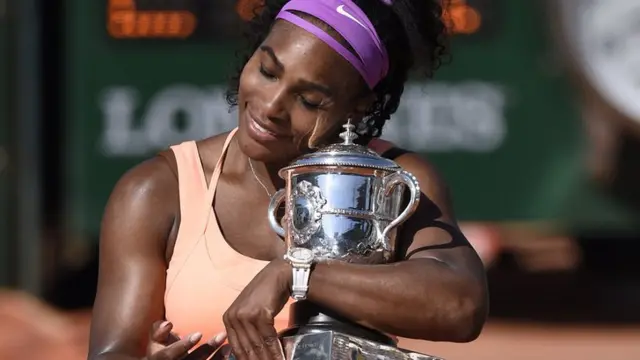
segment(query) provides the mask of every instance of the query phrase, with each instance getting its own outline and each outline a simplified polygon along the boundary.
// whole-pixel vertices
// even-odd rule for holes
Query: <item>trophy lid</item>
[[[352,142],[359,136],[354,132],[355,127],[350,120],[343,126],[346,130],[339,136],[345,141],[326,146],[312,153],[304,155],[296,160],[288,166],[280,170],[279,175],[283,176],[285,171],[296,168],[312,166],[332,166],[353,167],[366,168],[389,171],[396,171],[401,170],[400,166],[393,161],[382,157],[368,148]]]

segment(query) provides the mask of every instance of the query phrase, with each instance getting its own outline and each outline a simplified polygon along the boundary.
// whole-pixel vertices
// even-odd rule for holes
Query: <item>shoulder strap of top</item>
[[[394,160],[400,156],[412,152],[396,146],[394,143],[378,138],[374,138],[369,142],[367,146],[372,150],[379,154],[382,157],[389,159]]]
[[[379,155],[392,148],[396,146],[392,143],[388,141],[378,138],[373,138],[367,145],[368,148],[374,151],[379,154]]]
[[[235,130],[228,135],[208,186],[196,142],[191,141],[170,147],[175,157],[178,175],[180,204],[180,223],[171,263],[179,265],[170,265],[168,276],[174,277],[193,250],[195,245],[201,240],[207,226],[211,213],[212,199],[209,195],[215,190],[222,166],[223,160]]]
[[[222,149],[208,187],[205,199],[208,207],[212,206],[213,201],[215,194],[219,178],[222,171],[223,166],[227,153],[229,146],[238,128],[234,128],[233,130],[229,132]]]
[[[188,141],[178,145],[170,146],[175,158],[178,175],[180,211],[180,222],[179,237],[183,233],[191,233],[193,228],[198,225],[198,218],[203,215],[199,212],[200,207],[193,204],[199,204],[206,195],[207,189],[205,176],[197,146],[196,141]]]
[[[412,153],[412,151],[406,150],[398,147],[394,147],[380,154],[381,157],[386,158],[392,160],[394,160],[401,156],[405,154]]]

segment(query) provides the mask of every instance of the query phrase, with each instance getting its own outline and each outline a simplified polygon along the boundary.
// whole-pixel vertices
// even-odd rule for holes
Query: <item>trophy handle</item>
[[[406,207],[399,216],[390,223],[382,232],[382,239],[386,238],[389,231],[405,222],[416,210],[419,204],[420,196],[421,192],[419,184],[416,178],[410,173],[405,170],[388,175],[383,178],[385,195],[390,196],[392,192],[398,185],[403,184],[407,186],[410,192],[409,202]]]
[[[285,231],[282,226],[278,222],[276,216],[276,212],[284,199],[286,193],[286,189],[279,189],[272,197],[268,209],[268,218],[271,228],[281,237],[285,237]]]

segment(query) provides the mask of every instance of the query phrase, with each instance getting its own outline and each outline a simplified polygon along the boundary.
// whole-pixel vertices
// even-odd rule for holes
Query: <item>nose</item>
[[[275,123],[281,123],[287,121],[288,117],[288,113],[286,99],[286,89],[282,86],[276,86],[265,89],[265,97],[266,101],[264,103],[264,116],[269,120]]]

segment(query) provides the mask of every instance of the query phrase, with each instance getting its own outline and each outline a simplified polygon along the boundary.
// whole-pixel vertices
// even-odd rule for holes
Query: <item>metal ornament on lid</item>
[[[342,127],[345,128],[345,132],[339,134],[339,137],[343,139],[344,141],[343,145],[354,145],[353,140],[357,139],[358,137],[357,133],[354,132],[355,127],[356,126],[351,123],[351,119],[349,119],[347,123]]]

